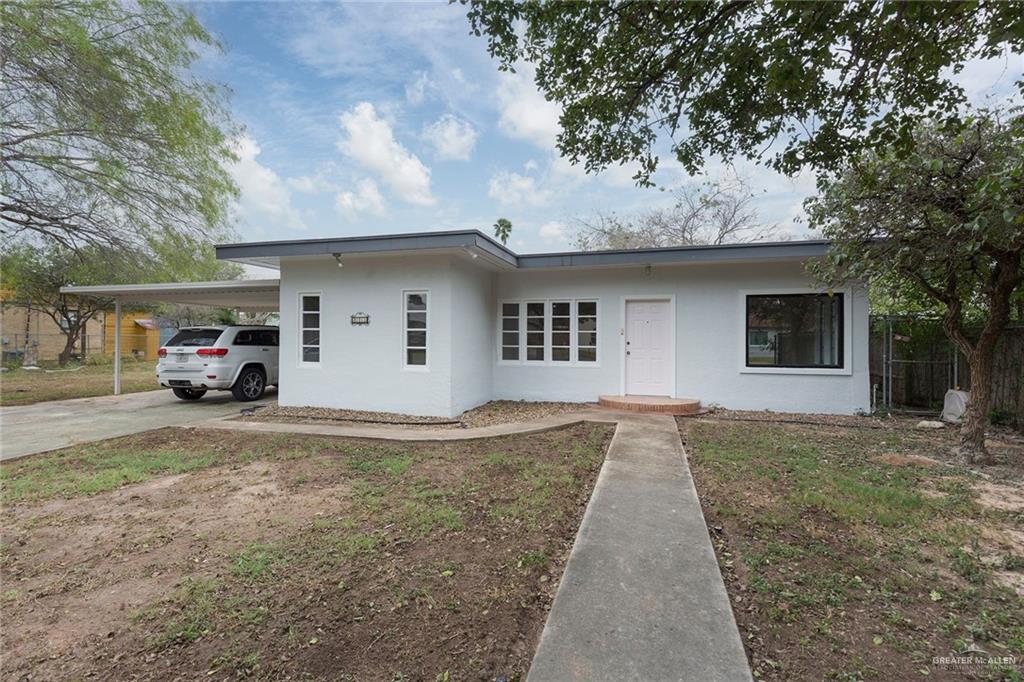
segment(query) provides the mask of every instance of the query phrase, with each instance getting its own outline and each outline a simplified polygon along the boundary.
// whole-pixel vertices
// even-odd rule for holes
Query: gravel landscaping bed
[[[340,423],[402,425],[411,427],[444,428],[472,428],[502,424],[527,422],[554,415],[586,409],[593,405],[585,403],[506,401],[493,401],[463,413],[458,419],[449,419],[380,412],[310,407],[284,407],[275,405],[260,409],[238,418],[244,421],[253,421],[283,423]]]
[[[914,417],[899,416],[895,417],[879,417],[868,415],[838,415],[789,413],[769,411],[755,411],[733,410],[717,407],[713,407],[701,417],[708,419],[738,421],[813,424],[829,426],[837,426],[894,429],[907,427],[908,422],[916,423],[924,418],[920,416]]]

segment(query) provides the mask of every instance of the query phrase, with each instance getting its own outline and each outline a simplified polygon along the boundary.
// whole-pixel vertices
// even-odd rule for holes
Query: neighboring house
[[[142,360],[157,360],[161,341],[161,329],[154,320],[151,312],[124,312],[121,319],[121,332],[122,356],[129,356]],[[104,315],[104,354],[110,356],[114,354],[115,319],[114,315]]]
[[[631,394],[695,398],[730,408],[846,414],[870,410],[868,360],[868,301],[865,288],[851,286],[826,294],[805,272],[806,261],[825,255],[827,242],[814,241],[591,252],[519,255],[475,230],[223,245],[216,248],[219,259],[280,267],[280,403],[452,417],[492,399],[547,401],[594,401],[602,394]]]

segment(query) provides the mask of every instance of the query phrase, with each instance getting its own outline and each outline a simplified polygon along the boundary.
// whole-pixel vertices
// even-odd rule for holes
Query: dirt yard
[[[612,431],[606,426],[581,426],[540,434],[463,443],[402,445],[293,435],[169,429],[41,455],[2,467],[2,638],[4,679],[228,679],[239,678],[408,680],[519,679],[527,668]]]
[[[765,415],[730,413],[679,421],[707,521],[756,679],[771,680],[1021,680],[1024,668],[1024,447],[1012,437],[991,442],[998,464],[973,471],[958,464],[951,452],[956,440],[955,430],[923,431],[912,428],[916,420],[826,419],[819,424],[773,424]]]
[[[32,370],[17,368],[0,373],[0,406],[26,405],[46,401],[109,395],[113,393],[113,365],[87,365],[62,369],[55,368]],[[160,389],[156,382],[155,363],[131,360],[123,362],[122,377],[122,392],[128,393]]]

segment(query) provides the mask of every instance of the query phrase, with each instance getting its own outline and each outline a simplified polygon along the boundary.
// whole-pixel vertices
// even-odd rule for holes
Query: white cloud
[[[636,182],[634,177],[640,169],[639,163],[635,162],[631,162],[624,164],[611,165],[601,172],[598,176],[605,184],[611,187],[629,188],[635,186]]]
[[[540,226],[538,233],[541,239],[548,244],[553,244],[557,243],[562,244],[566,243],[568,237],[566,226],[562,223],[558,221],[549,221]]]
[[[1001,56],[989,59],[973,59],[966,61],[963,68],[957,75],[948,67],[943,70],[943,75],[964,88],[970,102],[976,106],[996,106],[1006,104],[1015,100],[1019,101],[1019,92],[1016,86],[1016,81],[1024,70],[1024,55],[1014,53],[1007,47]]]
[[[339,212],[349,215],[361,212],[380,214],[384,213],[384,201],[377,185],[371,178],[364,178],[357,182],[355,191],[341,191],[335,197],[335,206]]]
[[[425,127],[423,133],[424,138],[433,145],[439,158],[446,160],[469,160],[477,139],[478,133],[471,124],[450,114],[445,114],[434,123]]]
[[[415,106],[423,103],[426,97],[427,89],[432,86],[432,82],[426,72],[421,72],[414,81],[406,85],[405,92],[406,100],[411,104]]]
[[[290,188],[300,193],[314,195],[337,190],[337,185],[329,180],[321,173],[313,175],[306,175],[287,178],[285,181]]]
[[[502,170],[491,177],[488,195],[503,205],[541,205],[548,202],[551,198],[550,190],[539,188],[535,177],[521,175],[517,173]]]
[[[430,189],[431,170],[395,139],[391,124],[379,116],[370,102],[361,102],[340,116],[340,123],[346,136],[337,144],[340,151],[375,174],[398,198],[407,203],[429,207],[437,202]]]
[[[257,228],[261,225],[272,230],[283,226],[293,230],[305,230],[307,227],[300,212],[292,203],[292,195],[289,187],[276,172],[261,164],[257,159],[261,152],[259,145],[247,135],[243,135],[235,140],[234,148],[239,160],[231,166],[231,173],[240,190],[240,196],[236,209],[237,217],[249,226]]]
[[[559,119],[561,111],[558,105],[545,99],[536,88],[533,78],[535,71],[530,65],[518,65],[515,73],[502,73],[496,93],[499,106],[499,128],[510,137],[527,141],[547,151],[554,148],[557,135],[560,131]]]

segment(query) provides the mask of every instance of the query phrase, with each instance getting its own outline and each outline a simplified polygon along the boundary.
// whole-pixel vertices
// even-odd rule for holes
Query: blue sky
[[[630,168],[616,168],[590,177],[561,158],[555,148],[559,109],[538,95],[528,68],[513,74],[501,73],[487,54],[484,40],[469,35],[463,7],[444,3],[392,4],[236,3],[192,3],[190,7],[223,44],[224,53],[205,55],[197,67],[202,76],[230,86],[232,112],[245,131],[237,143],[240,160],[232,171],[243,192],[237,208],[238,232],[243,240],[292,239],[365,234],[475,228],[487,232],[498,217],[508,217],[514,225],[510,246],[522,253],[570,248],[575,219],[598,211],[628,213],[668,202],[667,192],[633,187]],[[787,178],[746,162],[735,169],[758,194],[757,207],[763,221],[779,224],[781,231],[796,238],[811,236],[799,221],[802,200],[814,190],[812,177]],[[959,77],[975,100],[1007,94],[1024,67],[1020,54],[972,65]],[[669,189],[691,181],[672,160],[663,158],[656,182]],[[711,179],[726,170],[717,162],[708,166]]]

